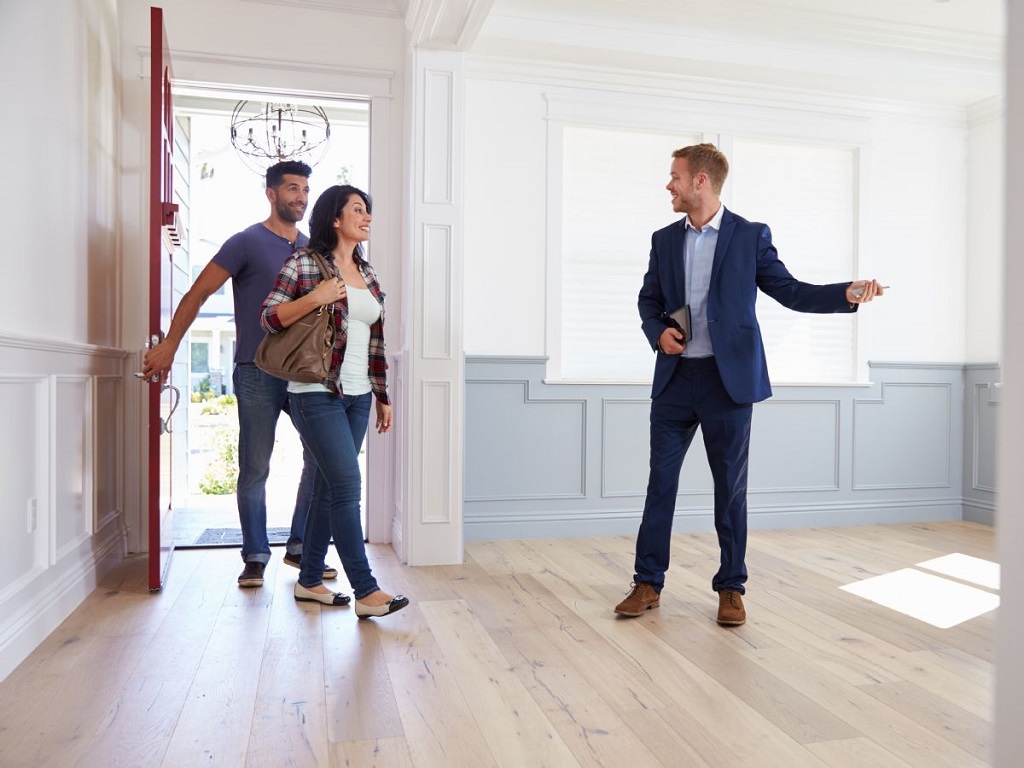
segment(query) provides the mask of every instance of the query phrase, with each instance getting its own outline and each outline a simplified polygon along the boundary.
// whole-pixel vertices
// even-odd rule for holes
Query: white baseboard
[[[124,556],[123,538],[116,526],[109,526],[111,532],[101,541],[92,538],[53,567],[49,568],[23,590],[45,595],[45,599],[34,601],[17,600],[17,596],[12,597],[11,602],[25,602],[24,606],[0,623],[0,682],[4,679],[36,649],[91,593],[105,574],[122,561]]]

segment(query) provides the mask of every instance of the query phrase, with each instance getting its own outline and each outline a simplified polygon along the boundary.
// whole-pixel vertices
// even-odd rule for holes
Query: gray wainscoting
[[[965,445],[963,482],[964,496],[963,519],[994,526],[995,520],[995,506],[997,439],[997,425],[1001,375],[999,366],[995,364],[970,364],[965,367]]]
[[[751,528],[824,526],[871,523],[971,519],[991,523],[994,507],[996,367],[946,364],[873,363],[870,367],[870,385],[830,386],[777,386],[771,399],[754,407],[751,449],[749,519]],[[466,359],[465,536],[467,540],[619,534],[634,534],[639,524],[647,481],[649,390],[647,385],[544,383],[544,357],[474,357]],[[674,529],[682,532],[713,530],[713,494],[711,477],[699,433],[683,466]]]

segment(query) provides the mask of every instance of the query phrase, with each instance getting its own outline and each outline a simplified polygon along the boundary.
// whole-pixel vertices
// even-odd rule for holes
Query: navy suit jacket
[[[759,402],[772,395],[762,338],[755,312],[756,293],[759,289],[786,307],[797,311],[817,313],[856,312],[846,299],[847,282],[827,285],[814,285],[801,282],[792,276],[778,256],[768,225],[748,221],[726,209],[723,215],[712,267],[707,307],[707,321],[717,366],[728,395],[738,404]],[[643,331],[654,350],[666,326],[662,316],[685,304],[684,240],[686,231],[683,219],[653,233],[649,266],[639,296],[638,306]],[[663,391],[680,360],[681,355],[667,355],[658,351],[652,390],[652,400]]]

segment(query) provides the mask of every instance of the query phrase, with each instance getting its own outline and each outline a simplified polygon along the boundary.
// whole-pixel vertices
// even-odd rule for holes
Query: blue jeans
[[[243,560],[267,563],[271,557],[267,532],[266,486],[276,433],[276,427],[280,413],[288,410],[287,382],[265,373],[252,363],[240,363],[235,366],[233,376],[239,423],[238,453],[239,473],[236,496],[243,541],[241,553]],[[288,551],[301,555],[303,534],[313,493],[312,486],[313,477],[312,458],[304,449],[304,466],[297,493],[291,528]]]
[[[366,557],[360,512],[361,480],[358,457],[366,431],[372,397],[370,393],[343,397],[327,392],[291,394],[290,401],[291,418],[316,464],[317,470],[312,503],[304,535],[305,547],[298,580],[307,589],[321,584],[326,555],[332,535],[341,562],[356,599],[361,599],[379,589]]]
[[[637,540],[634,582],[650,584],[660,593],[669,564],[672,525],[682,462],[699,425],[702,430],[707,456],[714,480],[714,520],[720,548],[720,568],[711,581],[714,591],[729,589],[744,593],[747,576],[745,553],[747,538],[747,486],[749,443],[752,412],[751,404],[736,404],[727,394],[713,358],[685,359],[681,359],[666,389],[652,403],[650,418],[650,475],[642,521]]]

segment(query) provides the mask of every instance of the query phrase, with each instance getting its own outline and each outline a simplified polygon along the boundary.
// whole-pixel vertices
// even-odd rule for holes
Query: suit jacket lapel
[[[710,281],[714,283],[717,279],[723,261],[736,225],[735,216],[727,208],[724,211],[715,251]]]
[[[666,307],[666,311],[673,311],[686,302],[686,260],[685,246],[686,228],[681,220],[677,225],[677,232],[674,258],[675,274],[675,287],[677,291],[676,300],[673,307]]]

